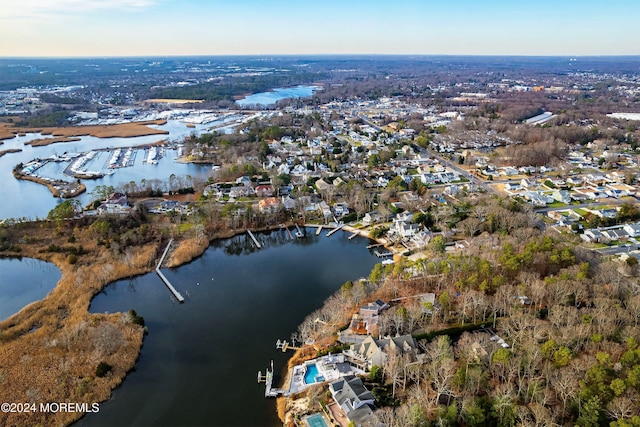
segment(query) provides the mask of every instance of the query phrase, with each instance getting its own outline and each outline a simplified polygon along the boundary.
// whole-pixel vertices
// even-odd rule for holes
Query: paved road
[[[554,207],[538,208],[534,210],[539,213],[544,213],[552,211],[564,210],[571,209],[591,208],[600,206],[617,205],[622,205],[629,200],[613,199],[607,199],[607,201],[600,202],[596,202],[584,203],[573,205],[571,204],[566,206],[558,207]]]
[[[493,193],[497,193],[495,189],[491,188],[485,181],[479,178],[473,174],[461,168],[453,162],[445,158],[438,153],[431,150],[426,149],[415,144],[412,144],[412,147],[419,150],[422,154],[426,154],[432,156],[438,160],[442,164],[450,169],[456,171],[459,175],[463,176],[470,181],[482,188],[487,192]]]

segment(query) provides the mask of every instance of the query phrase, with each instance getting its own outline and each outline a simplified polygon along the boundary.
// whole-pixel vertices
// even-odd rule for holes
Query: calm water
[[[169,121],[166,125],[153,127],[169,130],[170,135],[157,135],[129,138],[99,138],[88,136],[81,137],[80,142],[58,143],[42,147],[33,147],[23,143],[44,137],[39,134],[31,134],[2,141],[0,149],[21,148],[23,152],[6,154],[0,158],[0,198],[9,202],[0,204],[0,218],[43,218],[61,201],[54,198],[45,186],[32,182],[16,180],[11,173],[17,163],[25,163],[37,158],[47,158],[53,155],[60,155],[66,152],[73,153],[87,152],[93,149],[125,147],[149,144],[166,139],[177,141],[194,132],[198,133],[206,128],[202,125],[198,125],[194,128],[189,128],[183,123],[176,121]],[[165,157],[155,165],[142,164],[144,153],[141,149],[136,158],[136,166],[119,169],[112,175],[96,180],[84,180],[88,192],[78,198],[83,203],[90,201],[89,193],[98,185],[111,185],[115,186],[132,181],[155,179],[167,180],[171,174],[182,175],[190,175],[194,177],[206,177],[210,172],[210,166],[177,163],[173,161],[177,154],[175,150],[165,151]],[[56,172],[55,167],[63,164],[49,164],[43,170],[43,176],[57,176],[47,172]],[[104,160],[108,160],[103,152]]]
[[[29,258],[2,258],[0,261],[0,321],[5,319],[21,310],[25,306],[33,302],[44,298],[55,286],[61,276],[60,271],[52,264],[42,261]]]
[[[235,102],[242,107],[254,105],[270,105],[274,104],[278,101],[289,98],[309,97],[320,87],[316,86],[307,86],[301,85],[296,87],[286,88],[277,88],[272,91],[253,94]]]
[[[347,240],[345,232],[339,232],[329,238],[324,235],[316,236],[309,230],[307,237],[290,242],[282,231],[258,235],[266,246],[256,251],[245,235],[214,243],[200,259],[174,270],[165,270],[165,274],[179,291],[191,296],[183,305],[172,303],[169,292],[154,272],[135,279],[115,282],[93,299],[91,312],[127,311],[132,308],[144,317],[149,330],[135,371],[129,375],[110,401],[103,403],[98,414],[90,414],[78,423],[82,426],[146,425],[163,426],[262,426],[279,425],[273,399],[264,399],[264,385],[256,382],[256,371],[264,370],[273,358],[277,372],[285,367],[288,356],[275,348],[275,340],[288,338],[306,316],[321,306],[323,301],[348,280],[366,276],[378,260],[365,247],[367,240],[362,238]]]

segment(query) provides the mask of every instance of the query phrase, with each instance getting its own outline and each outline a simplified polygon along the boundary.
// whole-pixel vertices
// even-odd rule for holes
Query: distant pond
[[[55,287],[61,276],[60,271],[51,263],[30,258],[0,258],[0,321],[5,319],[18,312],[28,304],[43,299]]]
[[[276,88],[271,91],[258,93],[250,95],[242,99],[236,101],[236,103],[242,107],[245,107],[253,105],[272,105],[283,99],[308,97],[314,94],[320,87],[318,86],[311,86],[299,85],[299,86],[287,88]]]

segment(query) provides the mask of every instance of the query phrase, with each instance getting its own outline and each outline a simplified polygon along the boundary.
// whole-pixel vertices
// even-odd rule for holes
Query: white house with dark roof
[[[127,197],[125,194],[116,192],[111,194],[107,198],[97,209],[98,213],[103,214],[124,214],[128,213],[131,209],[128,203]]]
[[[624,224],[623,229],[627,232],[630,237],[636,237],[640,236],[640,223],[633,223],[629,224]]]

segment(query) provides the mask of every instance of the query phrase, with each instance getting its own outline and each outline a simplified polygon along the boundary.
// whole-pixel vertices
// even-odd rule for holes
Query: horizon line
[[[61,55],[46,55],[4,56],[0,55],[0,60],[11,59],[101,59],[132,58],[202,58],[229,57],[233,58],[244,57],[266,58],[267,57],[457,57],[480,58],[635,58],[640,58],[640,53],[632,54],[581,54],[577,55],[567,54],[445,54],[441,53],[437,54],[421,53],[271,53],[267,54],[249,53],[240,53],[238,54],[152,54],[130,55],[69,55],[65,56]]]

